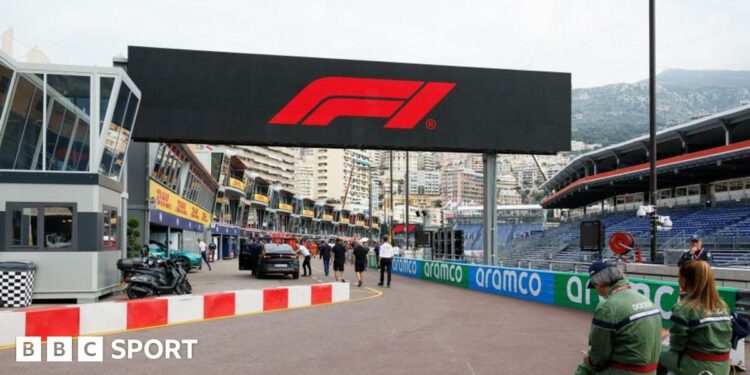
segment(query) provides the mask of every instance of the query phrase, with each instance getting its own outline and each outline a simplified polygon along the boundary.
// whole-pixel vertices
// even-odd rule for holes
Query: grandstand
[[[703,236],[706,247],[713,251],[717,265],[750,265],[750,151],[750,104],[701,118],[657,132],[658,155],[657,168],[659,189],[657,206],[659,215],[670,216],[673,224],[672,230],[659,232],[657,255],[667,251],[686,250],[689,236],[697,233]],[[648,198],[648,137],[644,136],[580,155],[541,186],[549,194],[540,204],[546,209],[562,209],[567,213],[565,222],[557,228],[552,228],[512,241],[503,256],[505,260],[537,260],[543,266],[552,262],[590,262],[593,254],[579,251],[579,225],[582,220],[601,219],[606,227],[606,237],[617,231],[626,231],[633,234],[647,261],[650,248],[648,219],[636,217],[635,211]],[[606,251],[604,256],[612,256],[612,252]]]
[[[498,214],[498,222],[495,233],[496,247],[505,248],[517,239],[529,237],[534,233],[542,231],[546,220],[545,211],[540,205],[514,205],[502,206],[497,206]],[[484,246],[482,206],[460,206],[455,209],[452,226],[464,232],[464,250],[475,251],[483,250]]]

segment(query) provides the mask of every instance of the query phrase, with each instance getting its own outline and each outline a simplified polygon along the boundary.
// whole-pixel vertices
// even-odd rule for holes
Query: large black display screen
[[[347,60],[129,47],[128,73],[142,92],[142,100],[134,136],[134,140],[227,144],[272,145],[286,146],[547,154],[569,149],[571,136],[571,87],[570,74]]]

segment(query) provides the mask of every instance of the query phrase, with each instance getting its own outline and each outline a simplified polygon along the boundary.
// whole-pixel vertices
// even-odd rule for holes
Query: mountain
[[[648,80],[638,82],[613,84],[598,87],[576,89],[572,90],[572,123],[574,140],[607,145],[624,141],[648,132]],[[657,75],[657,124],[661,127],[678,124],[694,118],[736,107],[742,103],[750,101],[750,71],[706,70],[691,70],[669,69]]]

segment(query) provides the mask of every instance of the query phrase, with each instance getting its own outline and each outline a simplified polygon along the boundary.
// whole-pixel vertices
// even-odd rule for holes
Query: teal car
[[[168,256],[187,272],[195,268],[202,269],[202,260],[201,256],[192,252],[183,250],[171,250]],[[149,255],[164,258],[166,258],[166,247],[164,244],[153,241],[148,245],[149,249]]]

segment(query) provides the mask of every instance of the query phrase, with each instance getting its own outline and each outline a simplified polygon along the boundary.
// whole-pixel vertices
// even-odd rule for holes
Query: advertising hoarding
[[[569,73],[557,73],[399,63],[166,49],[130,46],[128,54],[128,73],[142,91],[142,102],[133,138],[138,141],[162,141],[188,143],[241,144],[286,146],[547,154],[569,150],[571,137],[571,77]]]

